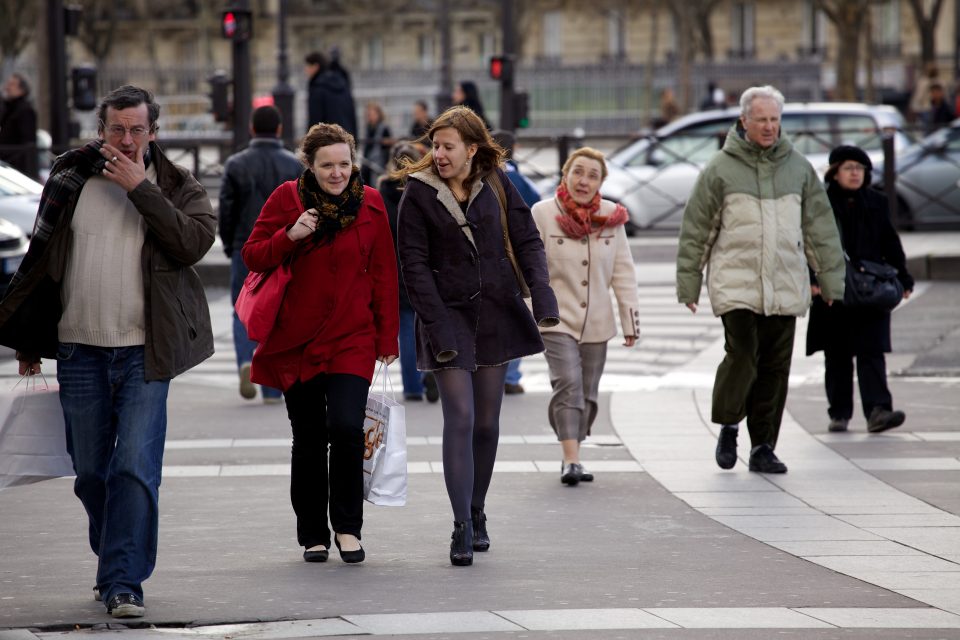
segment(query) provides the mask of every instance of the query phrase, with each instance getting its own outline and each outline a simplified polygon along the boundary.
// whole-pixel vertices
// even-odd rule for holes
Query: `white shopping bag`
[[[51,478],[74,475],[72,461],[67,451],[64,420],[57,387],[36,382],[36,376],[28,376],[23,387],[0,392],[0,489],[13,486],[31,483]]]
[[[363,494],[365,499],[373,504],[385,506],[402,506],[406,503],[407,487],[407,462],[405,416],[404,407],[395,400],[392,393],[388,395],[386,389],[388,375],[382,366],[375,377],[383,374],[382,393],[372,392],[368,394],[364,427],[365,448],[363,466],[364,479]]]

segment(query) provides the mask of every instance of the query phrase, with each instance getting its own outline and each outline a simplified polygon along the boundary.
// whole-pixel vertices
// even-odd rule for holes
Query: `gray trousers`
[[[599,380],[605,364],[608,343],[578,343],[571,335],[555,332],[542,333],[553,393],[548,410],[549,420],[559,439],[583,441],[590,432],[590,428],[596,416]]]

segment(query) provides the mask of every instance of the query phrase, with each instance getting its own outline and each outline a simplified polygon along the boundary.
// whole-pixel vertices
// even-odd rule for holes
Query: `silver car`
[[[692,113],[663,127],[650,136],[638,140],[607,157],[609,174],[601,189],[603,197],[623,204],[629,212],[632,224],[639,229],[678,229],[684,207],[700,171],[721,146],[729,128],[739,117],[739,108]],[[782,129],[790,138],[795,148],[806,156],[821,175],[826,171],[829,151],[840,144],[855,144],[866,150],[874,161],[882,161],[882,134],[891,130],[895,137],[895,148],[906,148],[912,141],[902,132],[903,118],[894,107],[849,103],[787,103],[782,114]]]
[[[21,229],[16,225],[0,217],[0,295],[2,295],[17,269],[20,265],[28,247],[28,241]]]
[[[38,210],[41,192],[43,188],[41,184],[33,180],[4,162],[0,161],[0,217],[10,221],[17,225],[28,239],[32,236],[34,224]]]

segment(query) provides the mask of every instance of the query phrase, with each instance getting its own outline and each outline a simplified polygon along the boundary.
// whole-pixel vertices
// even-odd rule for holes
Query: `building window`
[[[825,15],[818,8],[815,0],[804,0],[802,7],[802,44],[798,48],[799,58],[823,57],[825,53],[825,35],[826,22]]]
[[[873,38],[875,53],[878,57],[899,57],[901,53],[901,12],[899,0],[885,0],[873,6]]]
[[[434,48],[434,38],[433,34],[421,34],[418,39],[419,57],[420,68],[423,70],[430,70],[434,68],[435,61]]]
[[[755,5],[751,2],[733,2],[731,9],[731,46],[728,52],[730,58],[752,58],[755,54]]]
[[[558,62],[561,60],[563,51],[563,14],[559,11],[548,11],[543,14],[543,57],[549,60]]]
[[[478,48],[481,66],[486,67],[489,62],[489,59],[496,54],[496,42],[494,34],[490,33],[482,33],[478,35]]]
[[[384,57],[382,36],[374,35],[369,38],[367,42],[367,68],[371,70],[382,70],[384,66]]]
[[[626,58],[626,35],[625,22],[626,18],[625,11],[621,9],[614,9],[609,11],[607,15],[608,49],[607,53],[608,59],[618,61],[624,61]]]

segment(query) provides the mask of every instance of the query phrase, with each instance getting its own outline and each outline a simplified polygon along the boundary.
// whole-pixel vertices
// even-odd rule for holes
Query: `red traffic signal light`
[[[494,56],[490,58],[489,69],[489,74],[491,79],[497,80],[503,83],[511,83],[513,78],[513,61],[512,56]]]
[[[252,35],[252,12],[247,10],[227,10],[222,13],[221,26],[222,36],[227,39],[238,41],[249,40]]]
[[[502,78],[504,59],[501,57],[493,57],[490,59],[489,74],[492,79],[499,80]]]

